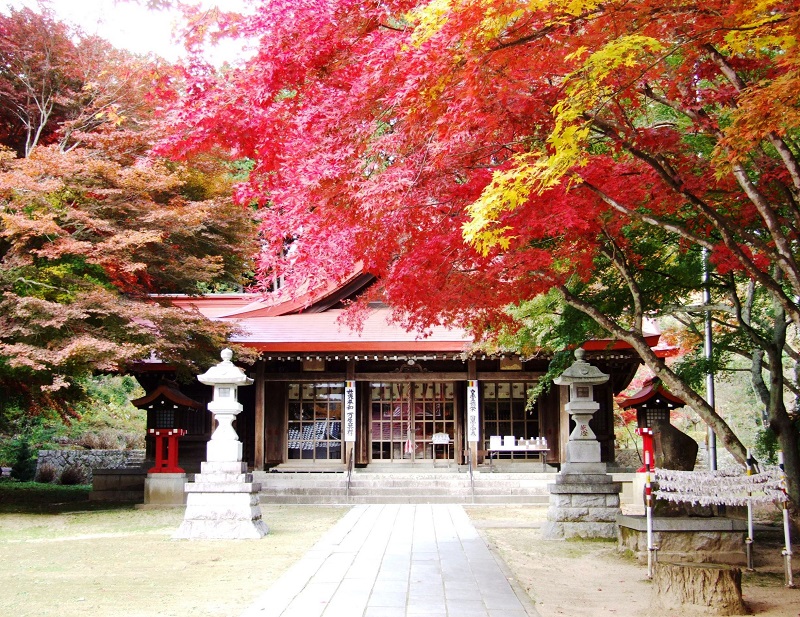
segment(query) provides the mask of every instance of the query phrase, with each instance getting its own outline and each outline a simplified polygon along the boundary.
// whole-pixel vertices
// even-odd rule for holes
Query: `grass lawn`
[[[182,520],[183,509],[151,510],[88,501],[89,487],[61,487],[0,481],[0,616],[116,617],[189,616],[237,617],[347,511],[347,507],[262,505],[263,516],[271,533],[261,540],[233,541],[180,541],[170,539]],[[587,541],[565,542],[542,540],[540,530],[547,508],[497,505],[466,508],[479,532],[503,559],[521,588],[528,593],[542,617],[595,617],[599,615],[671,617],[682,612],[654,610],[650,605],[651,588],[644,566],[616,551],[616,542]],[[760,541],[756,545],[757,573],[744,573],[743,596],[755,615],[766,617],[797,617],[800,612],[800,591],[783,587],[781,543]]]
[[[69,487],[0,482],[0,616],[68,617],[89,614],[93,616],[237,616],[344,514],[347,508],[311,506],[262,506],[263,517],[271,533],[259,541],[180,541],[170,539],[183,517],[183,509],[141,510],[129,505],[111,505],[88,501],[89,487]]]

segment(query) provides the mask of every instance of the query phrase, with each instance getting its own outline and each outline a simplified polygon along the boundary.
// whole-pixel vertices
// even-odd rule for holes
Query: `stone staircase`
[[[146,453],[143,449],[141,450],[134,450],[130,452],[129,457],[124,467],[127,468],[144,468],[146,465]]]
[[[421,468],[391,470],[372,468],[354,471],[348,486],[346,473],[254,472],[254,481],[261,483],[260,502],[264,504],[422,504],[445,503],[476,504],[514,504],[547,505],[549,498],[547,485],[555,481],[555,473],[510,472],[482,470],[473,475],[473,483],[464,468],[453,467],[449,469]]]

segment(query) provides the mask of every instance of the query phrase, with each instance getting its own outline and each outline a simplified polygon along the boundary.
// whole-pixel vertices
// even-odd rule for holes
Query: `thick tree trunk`
[[[787,491],[790,500],[795,507],[795,513],[800,505],[800,477],[797,476],[800,469],[800,452],[798,432],[791,419],[785,411],[778,418],[770,418],[770,426],[775,433],[781,450],[783,452],[784,468],[787,479]]]
[[[740,615],[749,613],[742,599],[741,584],[741,568],[715,564],[691,563],[671,563],[665,562],[656,564],[653,575],[653,604],[664,608],[683,610],[694,607],[701,610],[702,614],[717,615]]]

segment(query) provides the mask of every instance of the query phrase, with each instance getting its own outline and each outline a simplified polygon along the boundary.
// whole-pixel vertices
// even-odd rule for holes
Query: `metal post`
[[[712,325],[710,305],[711,301],[710,287],[709,283],[710,279],[708,260],[708,250],[703,248],[703,298],[705,309],[705,329],[704,352],[705,359],[709,362],[709,366],[706,378],[706,401],[713,410],[715,406],[714,377],[713,371],[710,367],[713,352],[712,339]],[[707,450],[708,467],[710,471],[717,471],[716,436],[712,428],[708,426],[707,433],[707,439],[708,443]]]
[[[784,534],[785,540],[785,547],[782,553],[785,563],[785,578],[787,587],[793,588],[792,555],[788,502],[788,500],[783,502],[782,506]],[[781,482],[784,492],[786,491],[787,481],[785,473],[783,452],[778,450],[778,462],[781,473]]]
[[[754,535],[753,522],[752,501],[751,497],[752,493],[748,490],[747,511],[748,537],[746,539],[747,571],[754,571],[753,541]],[[751,476],[753,473],[753,468],[751,454],[749,448],[746,452],[746,472],[747,476]]]
[[[644,454],[646,471],[645,474],[645,493],[646,511],[647,533],[647,542],[648,558],[647,575],[649,579],[653,579],[653,574],[655,559],[655,554],[656,548],[653,541],[652,500],[651,471],[651,465],[650,452],[646,450]]]

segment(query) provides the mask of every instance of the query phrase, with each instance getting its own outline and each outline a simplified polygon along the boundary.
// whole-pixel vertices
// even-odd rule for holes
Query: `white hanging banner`
[[[344,427],[343,434],[345,442],[356,442],[356,394],[355,381],[345,381],[344,406]]]
[[[478,381],[474,380],[469,380],[467,390],[467,442],[479,442],[479,424],[480,420],[479,413],[479,402]]]

